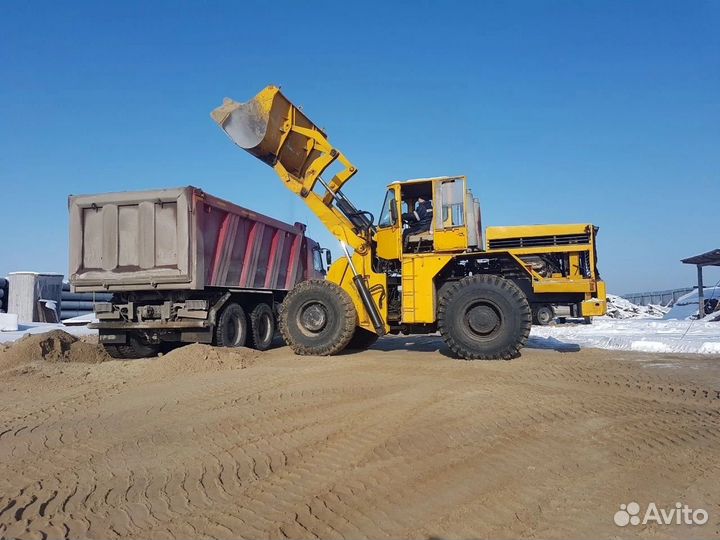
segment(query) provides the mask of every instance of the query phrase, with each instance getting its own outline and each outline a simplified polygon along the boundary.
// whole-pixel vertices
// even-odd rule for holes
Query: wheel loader
[[[331,355],[346,349],[363,349],[387,333],[422,334],[439,332],[449,348],[462,359],[508,359],[518,356],[528,337],[532,321],[532,307],[571,299],[579,316],[603,315],[606,307],[604,283],[597,277],[595,243],[596,228],[591,225],[545,225],[493,230],[490,245],[483,246],[479,205],[463,176],[434,177],[389,183],[377,223],[371,213],[355,207],[342,190],[358,171],[346,156],[329,142],[326,132],[315,124],[276,87],[270,85],[245,104],[226,99],[210,116],[235,144],[273,168],[283,184],[302,200],[340,242],[346,256],[333,262],[324,280],[307,280],[296,285],[286,296],[279,310],[279,327],[285,340],[295,353],[303,355]],[[322,176],[331,167],[338,172],[328,179]],[[422,204],[424,220],[417,219]]]

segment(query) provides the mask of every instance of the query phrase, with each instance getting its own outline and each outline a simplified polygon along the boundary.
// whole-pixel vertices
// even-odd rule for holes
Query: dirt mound
[[[262,353],[252,349],[240,348],[235,349],[216,347],[204,344],[191,344],[174,350],[154,360],[148,370],[160,376],[190,373],[222,371],[247,368],[253,364]]]
[[[0,351],[0,370],[11,369],[29,362],[41,360],[53,362],[99,363],[111,359],[101,346],[85,342],[61,330],[55,330],[45,333],[27,335],[8,347]]]
[[[655,501],[660,509],[673,509],[676,501],[715,513],[720,499],[720,417],[715,389],[720,390],[720,363],[710,358],[583,349],[571,355],[525,348],[521,360],[506,362],[457,362],[431,348],[430,336],[417,343],[405,337],[383,339],[383,350],[369,350],[338,358],[297,358],[285,347],[263,352],[190,345],[164,357],[128,362],[108,362],[91,367],[94,376],[19,377],[0,392],[0,538],[148,538],[162,535],[174,538],[618,538],[720,538],[716,513],[705,525],[641,525],[623,529],[613,522],[621,501]],[[179,371],[227,370],[147,377],[155,367]]]

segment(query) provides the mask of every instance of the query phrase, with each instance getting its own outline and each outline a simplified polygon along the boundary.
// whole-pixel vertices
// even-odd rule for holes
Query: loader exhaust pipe
[[[350,269],[353,274],[353,281],[363,304],[367,311],[372,324],[379,337],[385,335],[385,326],[378,308],[370,292],[363,276],[358,273],[355,268],[348,250],[344,242],[340,242],[342,248],[348,261]]]

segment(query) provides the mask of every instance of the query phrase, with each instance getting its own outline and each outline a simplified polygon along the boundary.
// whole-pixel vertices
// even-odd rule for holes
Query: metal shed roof
[[[708,252],[684,259],[681,260],[682,263],[703,266],[720,266],[720,249],[716,249]]]

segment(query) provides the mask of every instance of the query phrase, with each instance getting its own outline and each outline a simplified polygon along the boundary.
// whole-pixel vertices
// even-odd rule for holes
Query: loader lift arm
[[[358,210],[340,190],[358,171],[344,154],[330,144],[324,131],[319,128],[282,94],[277,86],[268,86],[247,103],[239,103],[226,98],[221,106],[211,112],[211,117],[236,144],[273,168],[288,189],[302,198],[308,206],[339,241],[344,242],[361,254],[367,253],[374,230],[372,214]],[[344,167],[328,183],[320,176],[336,161]]]

